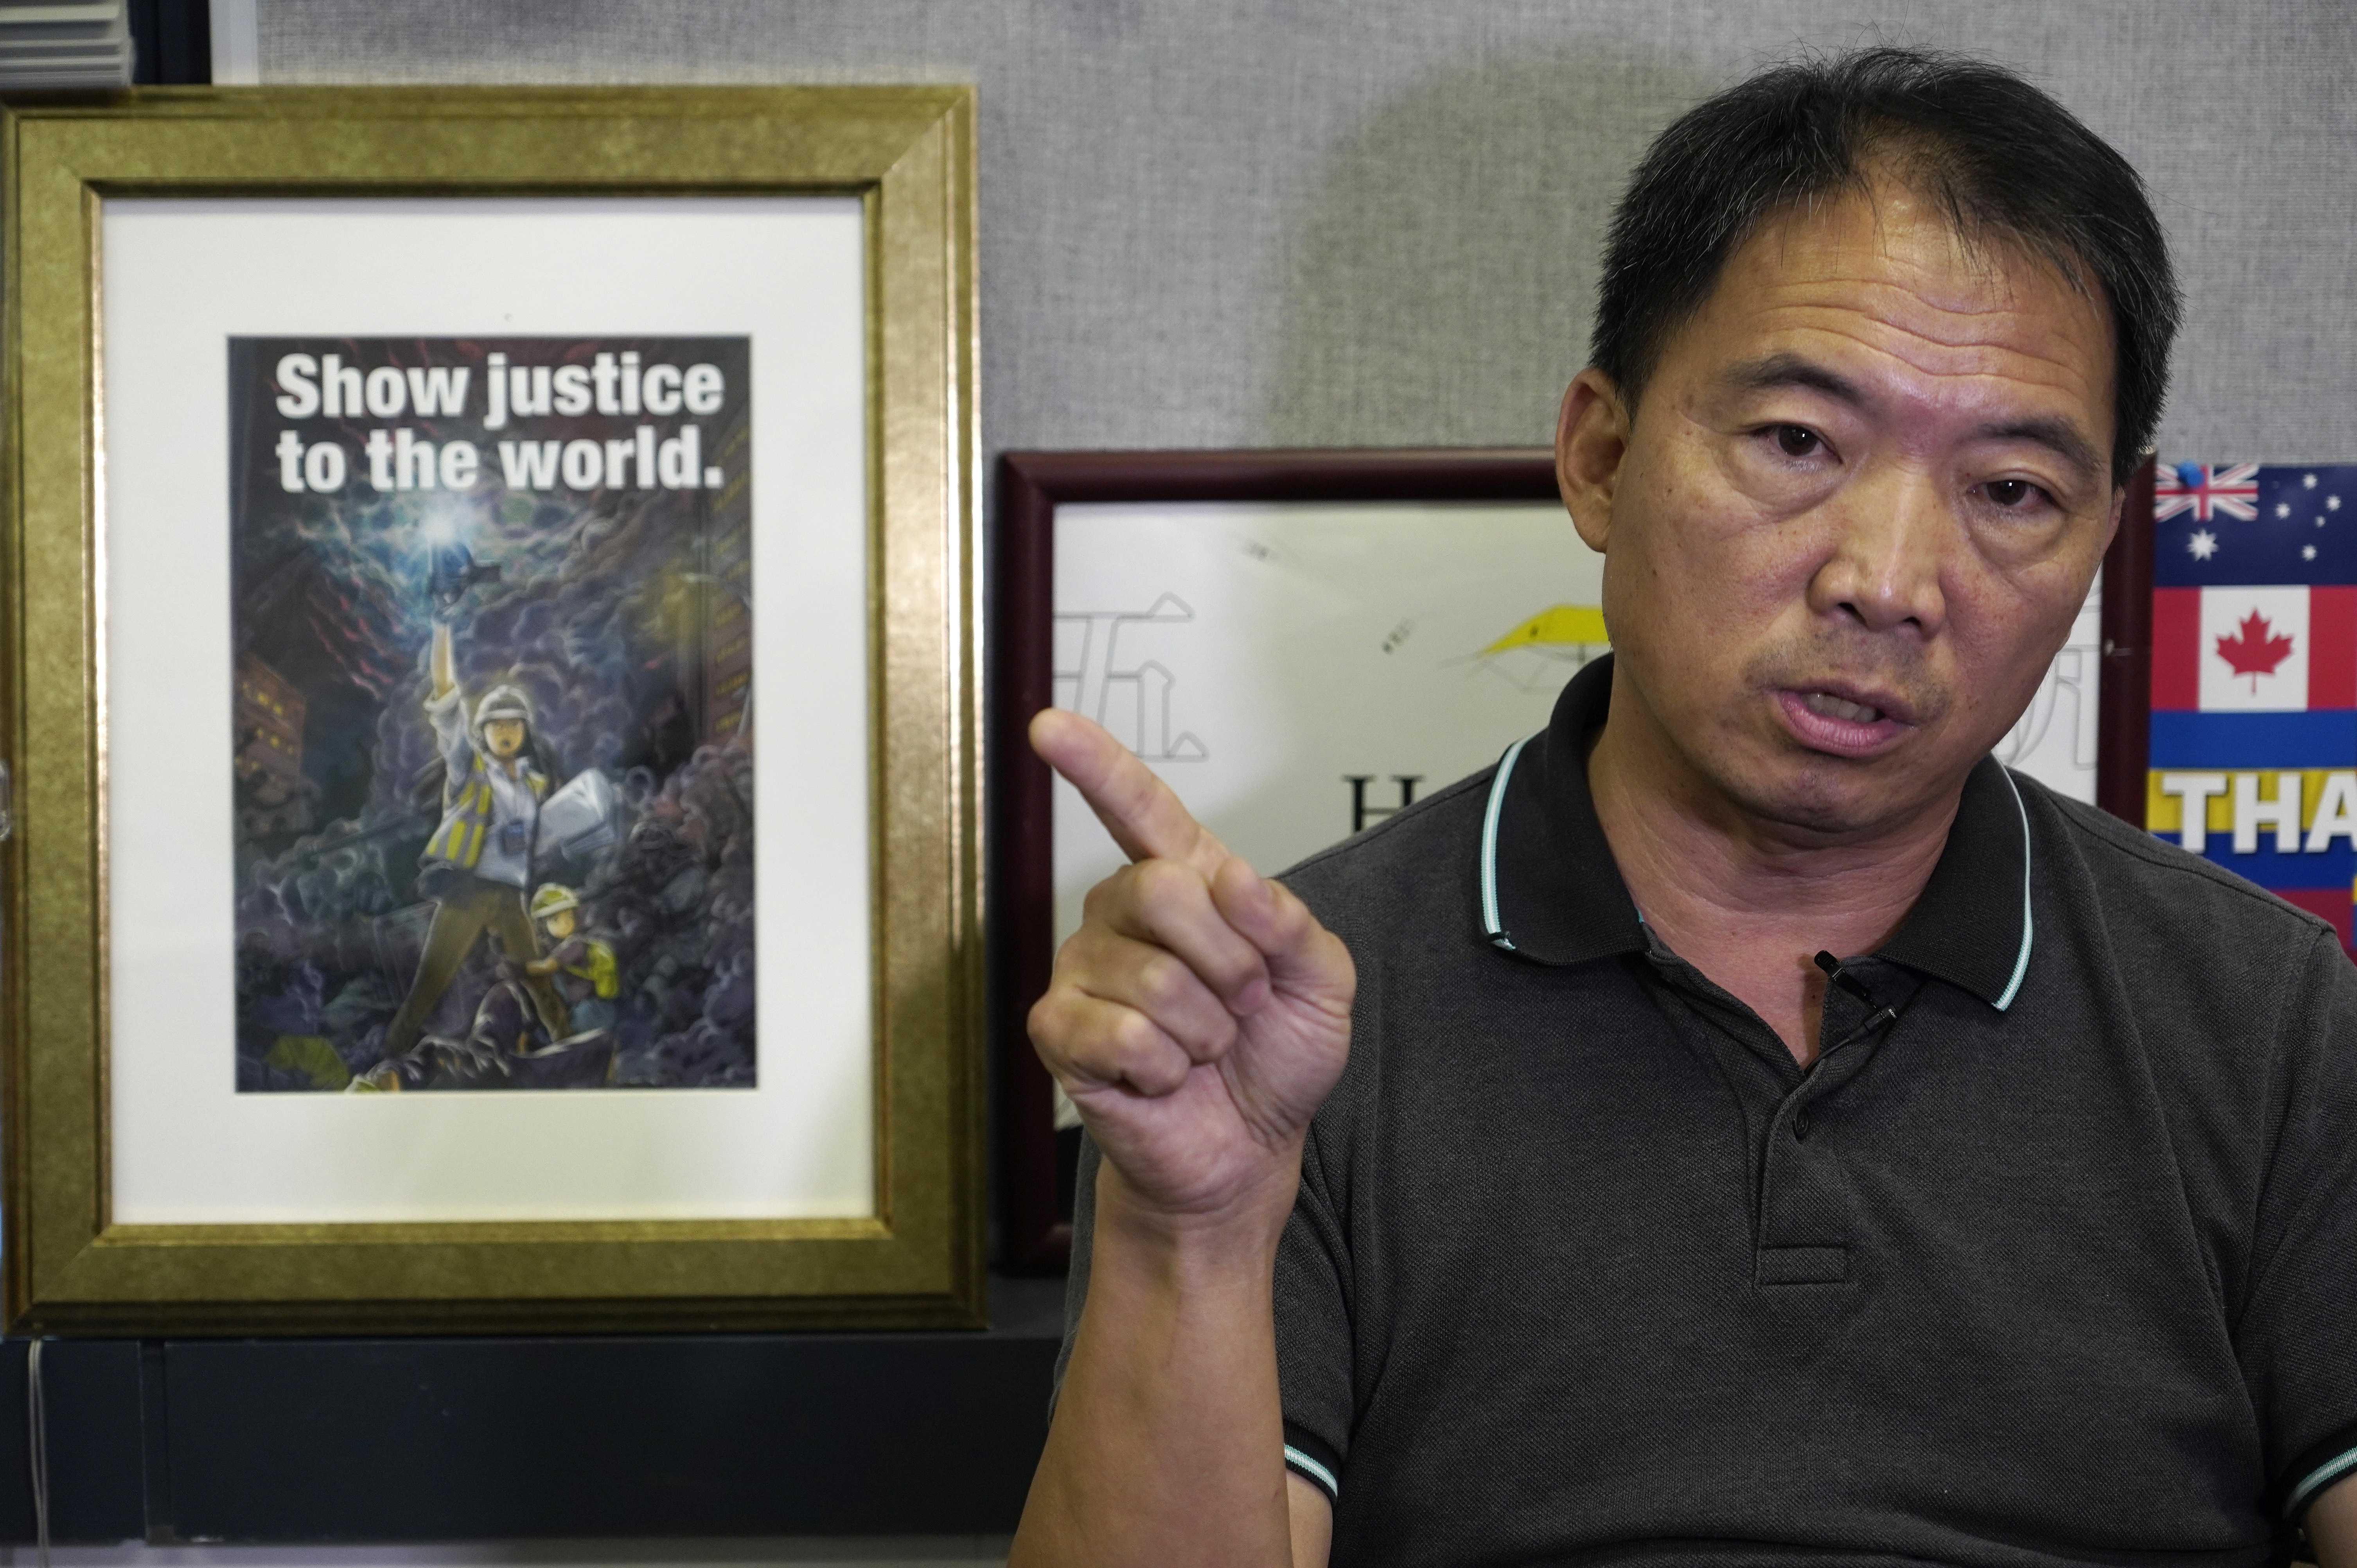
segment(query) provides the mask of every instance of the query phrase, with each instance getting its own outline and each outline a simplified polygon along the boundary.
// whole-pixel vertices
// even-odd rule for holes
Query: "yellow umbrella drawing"
[[[1600,646],[1609,644],[1602,610],[1595,606],[1556,605],[1527,619],[1481,650],[1484,657],[1531,646]]]
[[[1533,693],[1544,693],[1558,688],[1569,669],[1578,669],[1609,647],[1602,611],[1595,606],[1558,604],[1528,618],[1469,658],[1473,665]]]

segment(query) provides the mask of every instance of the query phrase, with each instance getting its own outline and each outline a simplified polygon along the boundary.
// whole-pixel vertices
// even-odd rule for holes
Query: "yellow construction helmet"
[[[535,920],[543,919],[556,913],[578,908],[579,901],[573,890],[561,885],[550,883],[542,885],[535,892],[530,903],[530,916]]]

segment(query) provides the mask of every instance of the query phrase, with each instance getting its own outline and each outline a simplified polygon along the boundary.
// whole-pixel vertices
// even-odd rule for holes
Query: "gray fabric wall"
[[[1883,40],[1971,49],[2026,70],[2123,149],[2147,176],[2176,246],[2191,306],[2162,444],[2175,456],[2357,460],[2357,9],[2343,0],[1932,0],[1867,9],[1813,0],[260,0],[261,63],[265,82],[973,81],[980,90],[985,446],[1537,444],[1582,350],[1599,238],[1611,199],[1647,137],[1706,91],[1791,50]]]

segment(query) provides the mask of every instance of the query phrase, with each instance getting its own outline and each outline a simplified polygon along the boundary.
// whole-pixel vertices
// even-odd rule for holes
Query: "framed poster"
[[[1118,853],[1079,798],[1028,751],[1025,726],[1042,705],[1067,705],[1100,720],[1150,764],[1230,847],[1272,874],[1492,761],[1512,742],[1544,727],[1562,683],[1605,648],[1600,558],[1582,544],[1564,513],[1545,449],[1399,452],[1013,453],[1001,459],[999,521],[999,794],[1001,1253],[1011,1267],[1055,1268],[1067,1253],[1078,1122],[1030,1049],[1025,1022],[1090,886],[1119,865]],[[2109,601],[2094,593],[1999,757],[2076,798],[2093,800],[2114,752],[2104,736]]]
[[[182,92],[5,114],[9,647],[1,670],[19,829],[6,851],[7,1316],[11,1331],[215,1332],[978,1322],[980,1312],[978,765],[973,532],[972,101],[964,89]]]
[[[2352,951],[2352,881],[2357,881],[2357,465],[2170,462],[2158,466],[2154,498],[2148,585],[2148,759],[2137,804],[2142,824],[2330,922]]]
[[[999,789],[1001,1257],[1012,1268],[1060,1268],[1067,1254],[1077,1125],[1028,1044],[1025,1021],[1088,887],[1119,865],[1118,854],[1074,792],[1029,753],[1024,729],[1040,706],[1070,705],[1106,724],[1164,777],[1231,847],[1274,872],[1493,758],[1507,742],[1542,724],[1563,678],[1602,648],[1598,564],[1563,518],[1547,452],[1495,451],[1012,453],[1001,458],[998,526]]]

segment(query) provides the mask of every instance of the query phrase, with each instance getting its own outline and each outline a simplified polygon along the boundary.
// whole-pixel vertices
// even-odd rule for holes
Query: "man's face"
[[[1765,225],[1731,256],[1714,295],[1669,342],[1631,424],[1609,382],[1591,370],[1567,396],[1558,457],[1573,517],[1588,543],[1606,550],[1604,607],[1618,657],[1615,728],[1631,694],[1652,751],[1706,811],[1716,799],[1757,820],[1824,834],[1869,833],[1950,800],[1964,775],[2014,724],[2074,620],[2118,515],[2109,478],[2113,353],[2105,309],[2048,266],[1997,245],[1968,254],[1933,209],[1887,181],[1872,192]]]
[[[502,760],[513,758],[522,751],[528,728],[524,721],[513,718],[494,718],[484,722],[483,732],[485,744],[494,757]]]
[[[544,926],[550,938],[561,942],[570,938],[576,929],[576,918],[574,909],[557,909],[544,918]]]

